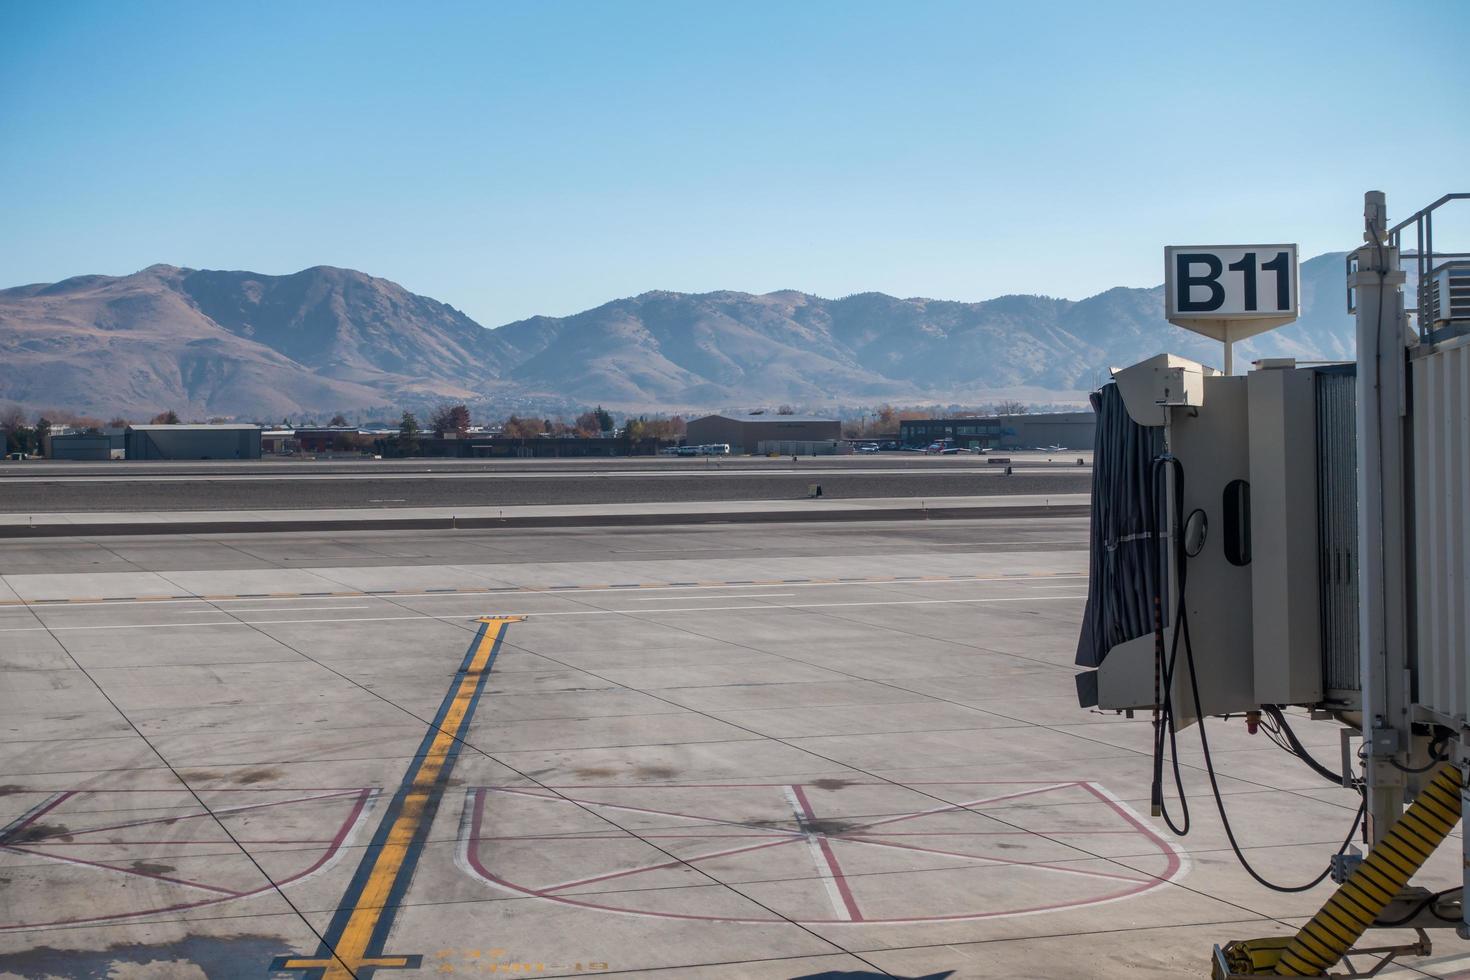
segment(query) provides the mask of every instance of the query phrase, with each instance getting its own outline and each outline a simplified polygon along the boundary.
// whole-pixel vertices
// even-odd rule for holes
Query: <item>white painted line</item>
[[[512,595],[545,595],[683,591],[727,589],[740,590],[771,587],[769,583],[712,584],[640,586],[635,590],[631,588],[586,588],[579,586],[551,589],[525,589],[509,586],[477,591],[421,592],[410,591],[355,594],[337,597],[317,595],[275,596],[241,596],[210,598],[204,595],[172,599],[120,599],[85,601],[32,599],[23,601],[23,605],[6,607],[2,610],[78,608],[93,606],[166,605],[207,601],[218,604],[241,602],[293,602],[339,598],[344,601],[448,598],[477,598]],[[1086,572],[1037,575],[984,576],[932,579],[782,582],[784,588],[826,588],[856,586],[922,586],[987,583],[1042,584],[1088,578]]]
[[[820,843],[812,832],[804,831],[803,836],[814,864],[817,876],[821,879],[836,918],[842,921],[851,921],[851,917],[821,847]],[[786,786],[784,792],[800,827],[805,825],[804,811],[792,787]]]
[[[336,606],[294,607],[291,612],[312,611],[342,611],[373,608],[368,605],[342,605]],[[230,612],[235,615],[242,615],[252,613],[265,613],[276,612],[280,610],[267,608],[234,609]],[[181,615],[195,615],[217,613],[223,611],[218,609],[210,608],[209,609],[187,610],[178,610],[177,613]]]
[[[1085,595],[1053,595],[958,599],[937,599],[789,604],[767,604],[697,607],[672,607],[664,609],[639,609],[637,615],[674,614],[713,611],[777,610],[784,609],[951,604],[970,604],[1087,599]],[[248,626],[325,623],[358,623],[409,620],[444,621],[477,621],[479,616],[436,616],[422,614],[402,616],[294,619],[210,622],[168,623],[0,628],[0,633],[40,631],[58,632],[67,631],[212,626]],[[497,613],[506,616],[518,615],[532,619],[559,616],[631,615],[631,610],[592,609],[554,612],[535,612]]]
[[[681,601],[708,600],[709,596],[657,596],[653,597],[635,597],[631,601]],[[796,596],[796,592],[790,593],[766,593],[744,594],[734,598],[748,599],[753,598],[788,597]]]

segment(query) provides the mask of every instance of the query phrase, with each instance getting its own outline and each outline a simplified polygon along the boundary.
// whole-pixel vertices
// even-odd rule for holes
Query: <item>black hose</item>
[[[1285,718],[1279,706],[1273,705],[1263,705],[1261,710],[1273,719],[1281,733],[1287,740],[1290,746],[1290,751],[1316,772],[1324,778],[1340,786],[1347,786],[1349,782],[1345,774],[1335,772],[1316,760],[1300,741]]]
[[[1250,864],[1238,843],[1224,805],[1210,751],[1195,671],[1192,647],[1188,633],[1187,613],[1182,603],[1182,582],[1181,578],[1181,600],[1176,629],[1183,632],[1186,657],[1190,673],[1191,687],[1206,770],[1211,789],[1227,840],[1240,865],[1257,882],[1270,890],[1286,893],[1305,892],[1315,887],[1327,878],[1331,870],[1331,861],[1313,880],[1301,885],[1280,885],[1265,878]],[[1344,853],[1356,834],[1366,811],[1366,796],[1358,809],[1344,842],[1335,852],[1339,855]]]
[[[1401,917],[1391,920],[1377,919],[1372,923],[1373,927],[1384,928],[1391,928],[1405,925],[1427,909],[1437,920],[1455,923],[1461,922],[1461,916],[1447,916],[1438,911],[1438,905],[1443,898],[1454,892],[1461,891],[1459,886],[1430,894],[1421,899],[1413,908]]]
[[[1163,618],[1160,594],[1154,595],[1156,676],[1160,679],[1162,691],[1156,693],[1160,701],[1155,719],[1152,797],[1153,805],[1171,831],[1180,837],[1188,835],[1191,824],[1187,797],[1184,791],[1177,749],[1177,732],[1173,722],[1173,707],[1172,696],[1174,675],[1178,660],[1179,634],[1176,626],[1167,659],[1163,650]],[[1177,826],[1168,810],[1163,791],[1164,747],[1167,736],[1170,761],[1183,824]],[[1158,478],[1165,465],[1173,462],[1182,490],[1183,470],[1172,456],[1163,455],[1153,461],[1150,477],[1150,486],[1155,500],[1161,499],[1158,490]],[[1167,580],[1167,568],[1158,568],[1154,579],[1162,593],[1162,583]],[[1154,535],[1158,537],[1158,512],[1156,507],[1152,513]],[[1184,572],[1180,567],[1181,585]]]
[[[1175,626],[1170,659],[1164,677],[1166,684],[1161,715],[1171,734],[1170,745],[1177,784],[1183,804],[1182,782],[1172,727],[1172,700],[1170,689],[1179,646],[1182,639],[1190,683],[1190,688],[1206,771],[1215,803],[1230,847],[1241,866],[1254,880],[1270,890],[1286,893],[1305,892],[1317,886],[1331,873],[1331,862],[1312,881],[1299,885],[1283,885],[1270,881],[1254,869],[1245,856],[1236,838],[1223,802],[1208,740],[1189,628],[1187,607],[1185,603],[1188,563],[1181,539],[1175,535],[1175,563],[1178,583],[1174,613]],[[1173,509],[1176,528],[1182,527],[1184,474],[1182,465],[1177,458],[1166,454],[1155,461],[1156,471],[1165,466],[1172,467],[1175,480],[1175,493],[1169,503]],[[1366,794],[1336,855],[1344,853],[1356,835],[1366,813]],[[1160,776],[1163,740],[1161,732],[1156,731],[1155,740],[1156,795],[1161,799]],[[1321,771],[1340,784],[1342,778],[1321,766]],[[1167,811],[1163,812],[1170,829],[1183,837],[1168,818]],[[1300,744],[1292,733],[1288,738],[1296,744]],[[1289,732],[1289,725],[1281,725],[1283,732]]]

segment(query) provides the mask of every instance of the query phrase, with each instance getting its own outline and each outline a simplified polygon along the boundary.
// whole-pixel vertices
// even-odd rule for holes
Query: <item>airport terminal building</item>
[[[1026,414],[960,418],[904,420],[900,422],[900,441],[903,446],[920,448],[948,439],[955,447],[971,449],[998,449],[1038,447],[1057,445],[1076,450],[1091,450],[1094,446],[1095,414],[1088,410],[1074,412]]]

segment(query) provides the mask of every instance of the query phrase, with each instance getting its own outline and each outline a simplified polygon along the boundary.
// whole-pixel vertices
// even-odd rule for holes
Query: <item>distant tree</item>
[[[115,416],[107,423],[110,428],[125,428],[131,424],[129,419],[119,416]]]
[[[531,419],[525,419],[513,414],[502,424],[502,436],[509,438],[519,438],[523,439],[536,438],[543,434],[544,428],[541,420]]]
[[[783,404],[778,407],[777,412],[778,415],[793,415],[797,413],[795,409],[792,405]]]
[[[1015,400],[1003,400],[995,404],[995,412],[999,415],[1020,415],[1029,413],[1029,405],[1025,403]]]
[[[331,427],[346,427],[349,423],[345,416],[341,412],[334,414],[328,424]]]
[[[0,433],[4,434],[0,440],[4,445],[5,453],[21,452],[29,454],[37,452],[35,430],[27,424],[25,415],[18,406],[13,405],[0,412]]]
[[[94,417],[64,410],[59,410],[49,413],[53,427],[64,426],[84,430],[94,427],[98,427],[102,424],[100,420]]]
[[[438,437],[443,437],[450,434],[463,434],[471,426],[471,415],[466,405],[462,404],[452,405],[444,404],[435,409],[431,417],[431,427]]]
[[[24,412],[18,406],[12,405],[0,412],[0,430],[8,434],[21,429],[28,428]]]
[[[229,422],[228,418],[221,416],[213,416],[208,419],[209,424],[223,424]]]
[[[34,427],[34,439],[35,451],[43,453],[47,451],[52,422],[45,415],[38,415]]]
[[[406,456],[415,454],[419,448],[420,427],[416,417],[410,411],[403,411],[396,443],[399,454]]]
[[[601,432],[610,432],[614,430],[615,424],[613,415],[599,404],[594,411]]]
[[[594,438],[600,435],[603,430],[600,419],[596,412],[586,411],[577,416],[573,427],[576,435],[585,438]]]
[[[645,425],[645,436],[666,441],[676,441],[683,438],[687,432],[687,426],[682,416],[676,415],[668,418],[660,418],[647,421]]]
[[[160,424],[175,425],[180,424],[180,417],[173,409],[169,409],[154,416],[150,421],[151,424]]]
[[[3,440],[6,453],[22,452],[28,454],[33,454],[39,452],[39,446],[36,437],[36,430],[29,426],[23,425],[19,427],[5,432]]]

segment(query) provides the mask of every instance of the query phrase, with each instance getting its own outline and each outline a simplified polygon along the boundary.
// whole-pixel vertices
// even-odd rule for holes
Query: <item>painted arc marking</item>
[[[247,890],[216,888],[203,883],[172,879],[171,885],[210,892],[210,897],[172,902],[170,892],[140,889],[130,892],[136,898],[163,896],[167,904],[156,907],[90,914],[44,921],[0,921],[0,932],[48,927],[88,925],[190,910],[265,894],[310,878],[334,864],[368,814],[376,791],[370,788],[338,788],[321,795],[288,798],[183,814],[167,814],[105,826],[77,828],[64,833],[41,835],[24,842],[25,850],[0,842],[0,851],[25,853],[51,861],[103,874],[169,881],[158,873],[142,869],[105,864],[66,853],[70,849],[83,846],[130,847],[155,847],[159,840],[108,840],[97,842],[78,841],[70,838],[125,829],[171,835],[179,822],[209,817],[212,813],[227,816],[244,811],[318,804],[325,800],[336,800],[346,807],[346,814],[329,839],[303,839],[266,842],[272,844],[319,845],[323,850],[301,870]],[[178,789],[131,790],[127,789],[76,789],[52,795],[3,832],[12,838],[46,812],[59,812],[70,821],[71,815],[59,809],[73,798],[104,794],[120,794],[179,793]],[[314,792],[310,790],[282,789],[231,788],[210,790],[205,793],[241,793],[249,795]],[[19,901],[0,905],[0,911],[19,913],[36,905]],[[299,853],[311,858],[312,848],[301,846]],[[165,835],[167,844],[187,843]],[[296,852],[299,848],[289,847],[280,853]]]
[[[960,802],[849,825],[823,824],[812,801],[820,784],[756,783],[642,783],[557,785],[540,788],[489,786],[466,790],[458,864],[497,890],[594,911],[634,917],[732,923],[768,923],[786,920],[815,925],[901,925],[1028,916],[1119,902],[1165,888],[1188,870],[1186,856],[1108,790],[1084,780],[1053,783],[965,780],[914,784],[947,786],[958,793],[979,785],[1007,791],[962,797]],[[662,890],[636,884],[637,876],[711,860],[744,861],[790,843],[803,843],[814,837],[819,846],[813,853],[817,875],[794,879],[778,873],[778,880],[809,883],[805,890],[788,890],[784,908],[772,911],[753,905],[747,914],[732,913],[723,902],[710,910],[699,909],[700,894],[680,890],[676,900],[662,909],[623,895],[651,896]],[[907,897],[902,876],[877,865],[856,872],[838,865],[836,844],[862,864],[862,854],[921,855],[964,861],[975,869],[1004,868],[1011,875],[1042,875],[1053,883],[1037,887],[1060,899],[1028,905],[1028,889],[1016,889],[1012,905],[981,887],[967,899],[977,908],[951,912],[966,896],[958,892],[939,899],[924,889]],[[487,825],[491,795],[508,800],[493,812],[518,824],[510,799],[566,808],[604,807],[693,822],[693,826],[661,824],[654,828],[589,838],[576,830],[555,834],[552,816],[539,819],[547,828],[531,837],[497,836]],[[544,867],[558,840],[575,845],[589,839],[612,839],[678,848],[672,861],[663,858],[615,868],[593,865],[597,873],[544,885],[522,881],[515,870],[497,870],[514,864],[517,846],[534,849],[539,857],[526,868]],[[1068,847],[1054,836],[1093,833],[1138,836],[1149,844],[1149,853],[1163,862],[1162,871],[1154,872],[1100,862],[1119,871],[1097,869],[1098,859],[1022,860],[996,849],[1015,845],[987,843],[998,838],[1035,837],[1049,845]],[[1065,830],[955,830],[954,818],[987,829],[984,806],[1009,806],[1015,799],[1065,793],[1056,803],[1088,806],[1080,823]],[[879,826],[914,820],[920,824],[897,841]],[[796,831],[756,816],[795,814]],[[927,827],[955,843],[929,847]],[[612,881],[619,885],[571,894],[571,888]],[[740,882],[767,880],[749,876],[725,887],[743,900]],[[903,791],[901,784],[849,783],[846,787],[866,786]],[[716,847],[707,851],[684,851],[704,838]],[[742,823],[722,816],[732,810],[753,814]],[[883,913],[863,912],[864,898]],[[1074,882],[1059,889],[1054,881],[1062,876]],[[719,826],[718,834],[689,833]],[[934,825],[936,814],[952,818]],[[678,803],[693,793],[689,807]],[[739,847],[741,836],[753,842]],[[494,845],[482,855],[482,843]]]
[[[518,617],[479,617],[480,626],[415,756],[363,856],[314,957],[282,956],[271,963],[270,970],[298,972],[313,980],[368,980],[378,969],[418,969],[422,955],[385,953],[388,937],[411,882],[432,824],[470,724],[500,650],[506,627]]]

